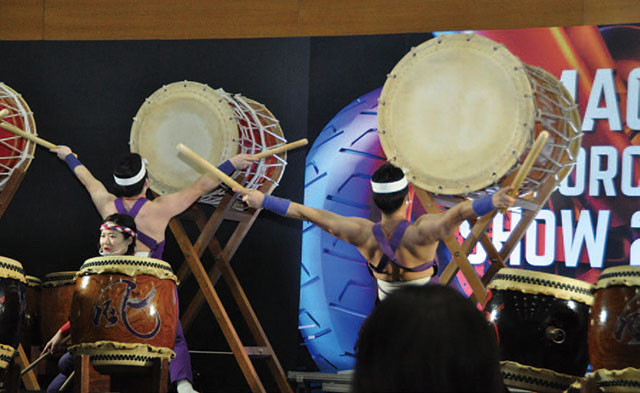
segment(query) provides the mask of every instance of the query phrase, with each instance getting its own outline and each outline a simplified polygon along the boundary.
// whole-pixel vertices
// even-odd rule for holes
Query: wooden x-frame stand
[[[184,313],[182,319],[183,328],[187,330],[203,304],[206,301],[214,315],[252,392],[266,392],[264,387],[251,361],[250,357],[264,359],[281,392],[292,392],[286,376],[256,315],[230,264],[230,261],[259,214],[260,210],[250,209],[246,211],[239,211],[232,209],[233,193],[227,192],[208,220],[204,213],[196,204],[178,218],[174,218],[169,226],[185,257],[185,261],[178,271],[178,278],[183,281],[191,272],[197,280],[200,290]],[[244,346],[241,341],[214,287],[221,275],[226,282],[257,345],[253,347]],[[235,230],[223,248],[214,235],[225,219],[237,223]],[[192,244],[181,223],[182,218],[195,221],[200,233],[197,240]],[[200,259],[207,248],[215,261],[213,266],[207,273]],[[270,194],[276,186],[272,185],[264,192]]]
[[[461,246],[454,235],[444,240],[452,255],[452,260],[440,275],[440,281],[447,286],[460,269],[473,291],[472,298],[483,305],[487,294],[486,286],[500,268],[505,267],[505,262],[517,244],[521,240],[529,226],[560,182],[554,176],[549,176],[538,188],[532,199],[517,199],[515,205],[522,208],[522,217],[516,226],[511,228],[511,233],[499,253],[487,235],[486,231],[496,214],[496,210],[476,220],[469,220],[472,230]],[[413,186],[420,202],[424,207],[427,213],[440,213],[439,205],[450,206],[465,199],[461,197],[451,197],[443,198]],[[472,251],[479,241],[486,251],[491,263],[483,277],[479,277],[467,257]]]

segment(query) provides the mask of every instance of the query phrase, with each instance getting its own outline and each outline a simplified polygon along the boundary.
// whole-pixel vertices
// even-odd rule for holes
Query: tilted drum
[[[582,136],[578,109],[570,94],[556,78],[542,69],[524,64],[502,45],[481,36],[470,34],[450,34],[432,39],[412,49],[394,68],[388,76],[379,99],[378,114],[378,131],[382,147],[389,161],[404,170],[410,183],[433,193],[454,195],[484,193],[489,188],[511,182],[541,130],[547,130],[550,135],[532,170],[520,189],[522,193],[534,190],[553,175],[559,182],[569,173],[577,158]]]
[[[197,82],[184,81],[172,83],[161,88],[147,98],[134,118],[130,139],[130,148],[148,161],[148,171],[151,182],[150,189],[159,194],[171,193],[182,189],[194,182],[200,174],[178,157],[176,147],[180,142],[216,166],[239,153],[254,154],[286,143],[281,127],[275,117],[264,105],[238,94],[233,95]],[[259,188],[276,185],[282,176],[286,165],[286,153],[264,158],[241,172],[244,177],[242,185],[247,188]],[[221,189],[201,197],[200,202],[217,205],[224,193]]]
[[[30,164],[35,150],[35,144],[32,142],[0,128],[0,192],[3,189],[16,168],[22,166],[23,170],[26,170]],[[33,114],[21,95],[8,86],[0,82],[0,110],[8,109],[9,114],[0,121],[8,123],[30,134],[36,135],[36,128]]]
[[[587,328],[590,308],[593,302],[592,285],[582,281],[551,274],[518,269],[504,268],[499,270],[488,286],[489,291],[485,308],[485,312],[490,322],[494,324],[497,333],[501,356],[501,364],[505,385],[542,392],[562,392],[586,372],[588,363],[587,342]]]
[[[73,354],[89,354],[92,365],[99,371],[108,373],[117,368],[133,366],[149,366],[152,360],[158,358],[170,358],[174,356],[172,349],[174,345],[178,314],[177,292],[176,291],[177,279],[168,263],[156,259],[130,256],[109,256],[89,259],[81,266],[76,283],[71,316],[71,335],[74,345],[69,348]]]
[[[23,317],[26,305],[25,297],[26,295],[25,278],[22,266],[18,261],[4,257],[0,257],[0,370],[6,369],[13,357],[19,344]]]
[[[61,271],[47,274],[42,281],[41,290],[41,313],[40,328],[42,343],[47,343],[56,333],[69,319],[74,288],[74,282],[77,271]]]

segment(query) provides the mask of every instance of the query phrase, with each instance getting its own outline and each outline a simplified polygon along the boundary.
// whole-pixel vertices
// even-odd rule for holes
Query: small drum
[[[21,342],[26,351],[33,345],[40,345],[42,344],[40,336],[40,313],[41,291],[41,280],[36,277],[27,275],[26,277],[26,311],[24,315],[24,327]]]
[[[74,345],[69,348],[73,354],[88,354],[92,364],[98,371],[108,373],[132,366],[149,366],[154,358],[170,358],[175,356],[173,350],[178,316],[177,279],[168,263],[156,259],[130,256],[109,256],[89,259],[82,265],[76,283],[71,316],[71,334]]]
[[[176,146],[182,143],[213,164],[218,165],[238,153],[254,154],[286,143],[279,123],[270,111],[262,104],[237,94],[231,95],[220,89],[215,90],[201,83],[184,81],[165,85],[147,98],[134,118],[130,139],[130,148],[148,161],[148,171],[151,182],[150,189],[159,194],[171,193],[182,189],[194,182],[200,174],[179,158]],[[265,184],[277,185],[283,174],[286,163],[286,154],[264,158],[242,172],[244,188],[262,188]],[[200,202],[217,205],[224,194],[222,189],[201,197]]]
[[[25,297],[26,291],[24,272],[22,266],[19,262],[9,258],[0,257],[0,370],[6,369],[12,359],[19,344],[23,317],[26,305]]]
[[[488,287],[489,291],[485,311],[489,320],[495,327],[500,348],[502,369],[505,385],[537,391],[554,392],[562,392],[578,378],[584,376],[588,366],[587,339],[587,328],[590,308],[593,301],[591,284],[578,280],[550,274],[517,269],[503,268],[494,277]]]
[[[69,319],[74,288],[74,282],[77,271],[64,271],[47,274],[42,281],[41,290],[41,313],[40,328],[42,343],[47,343],[56,333]]]
[[[432,39],[412,49],[394,68],[386,80],[379,100],[378,113],[378,131],[382,147],[389,161],[403,169],[411,183],[436,194],[482,194],[486,188],[508,183],[512,181],[538,134],[543,130],[549,131],[550,136],[532,170],[520,189],[522,193],[534,190],[550,176],[556,176],[558,183],[569,173],[577,158],[582,136],[577,106],[564,86],[553,76],[542,69],[524,64],[503,46],[484,37],[471,34],[450,34]]]
[[[22,166],[23,170],[27,169],[33,157],[35,147],[34,143],[1,128],[0,129],[0,191],[3,189],[15,169]],[[13,125],[30,134],[36,135],[36,128],[33,114],[22,96],[6,85],[0,82],[0,110],[6,109],[10,112],[4,119],[0,119],[0,122],[5,122]]]
[[[599,276],[595,289],[593,309],[588,330],[588,340],[590,361],[594,370],[601,369],[623,369],[629,367],[640,368],[640,267],[634,266],[619,266],[605,269]]]

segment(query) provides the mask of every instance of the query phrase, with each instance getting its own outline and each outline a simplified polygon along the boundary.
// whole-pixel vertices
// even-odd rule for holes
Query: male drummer
[[[128,214],[134,218],[137,228],[136,255],[161,259],[165,242],[165,232],[170,220],[175,216],[183,212],[204,194],[209,192],[220,184],[219,180],[207,175],[202,175],[192,184],[177,192],[160,196],[151,201],[146,198],[149,182],[144,161],[137,153],[130,153],[117,165],[113,173],[116,195],[109,193],[103,184],[92,175],[67,146],[60,145],[50,150],[58,155],[59,159],[64,160],[89,193],[94,204],[103,219],[115,213]],[[193,380],[189,355],[181,324],[178,323],[174,350],[177,356],[169,365],[171,381],[176,383],[178,393],[194,392],[192,385]],[[256,160],[245,154],[237,154],[218,168],[229,175],[236,170],[243,170]]]
[[[253,208],[264,208],[287,217],[310,221],[332,235],[355,246],[367,261],[370,269],[378,283],[378,296],[381,301],[386,295],[400,287],[408,285],[422,285],[431,281],[437,272],[435,257],[439,241],[453,234],[464,220],[489,213],[496,208],[507,208],[513,205],[514,199],[506,193],[512,189],[511,186],[501,189],[492,195],[473,201],[461,202],[442,213],[421,215],[413,224],[406,221],[408,198],[408,182],[402,170],[390,164],[385,164],[374,172],[371,181],[374,202],[382,213],[381,222],[377,223],[358,217],[346,217],[324,210],[309,207],[284,199],[264,194],[256,190],[243,191],[243,200]]]

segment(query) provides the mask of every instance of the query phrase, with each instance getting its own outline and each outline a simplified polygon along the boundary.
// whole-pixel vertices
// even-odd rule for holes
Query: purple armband
[[[227,160],[219,166],[218,165],[218,169],[224,173],[229,176],[230,175],[234,172],[236,168],[233,165],[230,160]]]
[[[479,216],[483,216],[495,209],[495,207],[492,201],[492,195],[488,195],[473,201],[472,206],[475,213]]]
[[[69,153],[65,158],[65,161],[71,170],[74,171],[74,169],[78,166],[82,165],[81,163],[73,153]]]
[[[291,202],[290,200],[276,197],[269,195],[265,195],[263,200],[262,207],[283,216],[286,216],[287,211]]]

